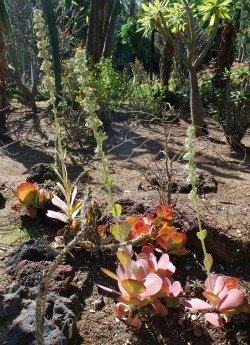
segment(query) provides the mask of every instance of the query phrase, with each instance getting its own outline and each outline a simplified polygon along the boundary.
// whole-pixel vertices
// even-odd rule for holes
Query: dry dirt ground
[[[222,131],[217,124],[209,120],[209,136],[196,139],[197,168],[210,174],[210,178],[215,178],[217,185],[217,192],[201,193],[202,214],[204,222],[212,234],[210,249],[219,260],[215,261],[214,270],[227,275],[237,275],[241,280],[242,288],[249,289],[249,275],[250,241],[249,237],[250,221],[249,213],[250,209],[250,153],[244,149],[238,152],[233,152],[226,146]],[[110,296],[105,297],[105,307],[98,311],[93,310],[93,302],[100,297],[95,283],[100,277],[100,268],[103,264],[102,260],[91,257],[84,258],[84,264],[79,276],[82,282],[85,307],[78,326],[85,345],[152,344],[247,344],[247,328],[243,329],[237,324],[228,329],[214,330],[208,326],[196,333],[190,322],[186,321],[183,312],[176,313],[165,319],[154,317],[152,321],[146,321],[143,329],[138,332],[133,332],[125,325],[116,321],[112,313],[114,303]],[[46,104],[39,103],[40,110],[36,118],[27,108],[17,105],[9,115],[9,138],[0,149],[0,186],[1,190],[0,211],[0,284],[6,284],[10,278],[3,273],[4,258],[16,244],[29,236],[29,228],[24,231],[18,214],[10,208],[13,200],[11,190],[17,183],[25,180],[31,167],[37,163],[52,163],[54,154],[53,145],[53,130],[51,122],[46,115]],[[143,121],[129,117],[127,113],[120,112],[114,116],[109,133],[106,147],[110,161],[110,172],[114,182],[114,194],[116,199],[131,199],[144,204],[153,205],[161,200],[157,181],[165,178],[165,158],[164,153],[166,137],[162,123]],[[102,184],[102,177],[99,163],[94,154],[94,145],[86,143],[84,150],[80,150],[72,143],[68,148],[68,165],[71,178],[75,180],[82,171],[88,172],[88,181],[93,189],[98,202],[103,203],[106,199],[106,194]],[[181,116],[180,123],[167,124],[168,142],[168,154],[173,164],[174,177],[180,171],[185,172],[185,162],[184,158],[186,131],[190,122],[185,116]],[[183,279],[195,280],[197,274],[201,280],[204,275],[199,265],[192,267],[195,260],[191,254],[181,261],[177,258],[175,263],[177,267],[185,267],[181,274]],[[192,207],[187,193],[178,192],[171,196],[177,210],[189,217],[193,217]],[[250,135],[249,132],[242,142],[250,148]],[[90,277],[88,264],[92,267]],[[43,236],[42,231],[38,236]]]

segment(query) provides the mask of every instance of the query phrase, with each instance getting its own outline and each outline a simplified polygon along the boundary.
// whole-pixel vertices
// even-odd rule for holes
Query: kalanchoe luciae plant
[[[195,149],[194,145],[195,137],[195,128],[191,126],[188,128],[187,133],[186,147],[187,151],[185,157],[188,161],[187,168],[189,172],[188,180],[192,187],[192,189],[189,196],[194,206],[198,222],[198,229],[197,236],[200,240],[204,256],[203,262],[207,273],[207,278],[205,282],[203,296],[208,300],[206,301],[196,298],[189,299],[184,301],[184,305],[191,310],[208,310],[213,312],[208,312],[204,315],[206,320],[216,327],[221,326],[226,322],[230,313],[235,313],[243,311],[249,312],[249,306],[246,298],[243,292],[239,290],[239,283],[237,278],[231,277],[227,278],[220,275],[211,274],[211,269],[213,262],[213,257],[206,251],[205,239],[207,235],[207,230],[202,229],[200,203],[197,188],[197,178],[195,164]]]
[[[219,276],[221,275],[211,274],[210,276],[210,280],[207,279],[205,282],[203,295],[207,301],[197,298],[193,298],[189,300],[185,300],[184,304],[188,309],[193,310],[202,310],[209,311],[204,314],[205,319],[213,325],[217,327],[222,326],[228,319],[228,315],[243,311],[247,311],[249,308],[247,300],[243,292],[239,290],[239,282],[237,278]]]
[[[157,214],[149,213],[142,217],[134,216],[128,216],[124,222],[119,224],[118,223],[111,225],[110,230],[111,233],[117,241],[122,242],[130,239],[132,240],[143,236],[154,246],[158,245],[170,254],[183,255],[188,254],[189,250],[185,247],[187,240],[186,235],[180,232],[177,232],[173,225],[173,209],[171,205],[166,204],[162,205],[155,205],[155,212]],[[99,229],[103,234],[103,226]]]
[[[177,298],[182,290],[180,282],[174,280],[172,276],[175,271],[175,266],[170,262],[168,254],[161,254],[158,261],[152,248],[148,246],[144,246],[139,255],[134,254],[131,245],[118,250],[116,254],[119,262],[116,274],[106,269],[102,269],[104,273],[117,281],[119,290],[118,291],[99,285],[98,286],[105,290],[116,294],[118,302],[115,309],[115,313],[117,317],[123,319],[127,324],[140,329],[141,323],[139,313],[143,307],[148,306],[152,313],[166,315],[168,306],[173,307]],[[135,255],[135,259],[131,258]]]
[[[50,200],[52,196],[52,192],[46,189],[39,188],[37,184],[29,182],[22,182],[17,185],[17,186],[13,191],[13,193],[16,197],[18,199],[18,203],[13,204],[12,207],[14,209],[18,209],[22,206],[25,206],[27,209],[27,213],[31,218],[35,218],[37,215],[37,209],[41,209],[44,208],[45,204]]]

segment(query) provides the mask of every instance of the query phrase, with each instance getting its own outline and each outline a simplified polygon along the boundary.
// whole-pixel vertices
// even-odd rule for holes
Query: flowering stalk
[[[60,181],[58,184],[59,189],[63,194],[65,198],[65,202],[60,199],[56,196],[51,201],[62,210],[66,214],[64,215],[57,212],[57,216],[53,211],[48,211],[48,216],[50,217],[59,219],[67,223],[71,223],[73,221],[76,209],[74,208],[75,202],[76,190],[72,185],[68,179],[67,169],[65,164],[66,158],[66,151],[63,147],[62,143],[61,130],[56,102],[55,89],[55,82],[52,71],[52,65],[48,55],[49,47],[48,38],[47,40],[46,33],[45,22],[43,16],[43,12],[38,9],[34,9],[34,28],[35,28],[38,41],[37,45],[39,50],[39,56],[42,60],[41,70],[44,72],[44,86],[47,91],[48,92],[54,118],[56,141],[55,171]],[[57,170],[59,165],[61,172]]]
[[[201,243],[204,256],[204,265],[206,269],[208,278],[208,284],[210,285],[210,276],[211,268],[213,263],[213,259],[211,255],[207,252],[205,244],[205,239],[207,234],[207,230],[203,229],[202,230],[201,219],[200,201],[197,189],[197,180],[195,160],[195,148],[194,144],[195,136],[195,128],[191,125],[187,130],[187,137],[185,145],[187,151],[184,157],[188,160],[187,169],[189,173],[188,176],[188,180],[192,187],[189,197],[192,202],[193,203],[197,218],[199,231],[197,232],[197,236]]]
[[[95,96],[93,88],[90,86],[91,82],[91,77],[90,72],[88,68],[87,63],[86,51],[82,49],[78,49],[75,54],[74,61],[74,73],[76,74],[78,82],[80,85],[83,96],[82,100],[80,102],[84,109],[87,115],[86,123],[86,127],[91,129],[95,138],[97,146],[95,151],[101,162],[104,182],[104,185],[107,191],[108,196],[109,200],[109,207],[111,212],[116,219],[121,213],[121,206],[114,203],[112,191],[113,180],[110,178],[109,169],[109,164],[108,159],[103,148],[104,142],[106,139],[106,135],[99,129],[102,125],[101,120],[97,117],[97,112],[100,108],[97,100]]]

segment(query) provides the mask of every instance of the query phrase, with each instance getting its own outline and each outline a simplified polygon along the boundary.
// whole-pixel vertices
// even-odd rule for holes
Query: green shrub
[[[128,106],[130,110],[143,113],[147,118],[152,117],[162,117],[163,112],[164,108],[164,101],[166,89],[161,83],[157,82],[153,84],[147,83],[139,84],[135,84],[131,86],[130,94],[128,100]]]

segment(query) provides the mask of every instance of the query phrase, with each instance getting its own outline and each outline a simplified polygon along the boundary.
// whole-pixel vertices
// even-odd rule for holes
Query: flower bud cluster
[[[50,94],[50,98],[55,96],[54,95],[54,84],[55,84],[52,71],[52,64],[50,60],[49,53],[49,43],[46,34],[46,28],[45,21],[43,17],[43,13],[40,9],[36,9],[35,8],[33,17],[34,27],[37,39],[37,45],[39,52],[38,56],[42,59],[41,70],[44,74],[44,78],[43,82],[45,90]]]

